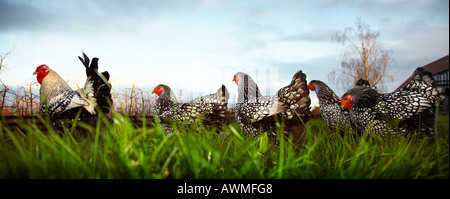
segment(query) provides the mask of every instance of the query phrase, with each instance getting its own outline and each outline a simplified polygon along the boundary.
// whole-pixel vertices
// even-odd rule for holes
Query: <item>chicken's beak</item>
[[[153,94],[156,92],[153,90],[152,93]]]
[[[33,75],[37,75],[38,73],[39,72],[34,72]]]
[[[350,108],[349,108],[344,104],[341,105],[341,110],[346,111],[350,111]]]
[[[232,81],[236,81],[236,76],[234,76]]]

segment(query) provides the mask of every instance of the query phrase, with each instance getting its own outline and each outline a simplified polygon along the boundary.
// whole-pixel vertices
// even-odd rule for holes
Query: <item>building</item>
[[[440,112],[443,113],[449,113],[449,55],[448,55],[421,67],[425,68],[423,69],[432,73],[439,91],[444,93],[445,99],[442,99],[440,103]],[[399,90],[401,88],[405,85],[410,82],[412,77],[409,77],[406,81],[399,86],[395,91]]]

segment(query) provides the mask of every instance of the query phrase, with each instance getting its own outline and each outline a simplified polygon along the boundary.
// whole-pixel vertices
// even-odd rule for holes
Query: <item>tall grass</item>
[[[404,179],[427,178],[449,178],[449,158],[448,123],[441,122],[440,135],[434,142],[416,135],[400,136],[387,140],[378,137],[352,136],[333,133],[320,119],[312,119],[307,124],[308,132],[306,142],[299,147],[288,140],[282,139],[276,144],[265,134],[255,139],[242,133],[237,124],[223,125],[222,129],[207,129],[202,124],[188,125],[174,125],[174,133],[164,134],[159,123],[152,127],[142,126],[136,127],[127,117],[115,114],[111,125],[103,116],[98,122],[96,127],[83,126],[87,132],[83,134],[77,134],[73,128],[66,128],[64,133],[59,134],[50,128],[45,132],[40,131],[35,123],[20,123],[21,130],[16,129],[10,130],[4,123],[0,129],[0,178],[69,178],[73,179],[134,178],[164,179],[168,178],[183,179],[187,178],[200,179],[243,179],[247,178],[258,179],[278,179],[282,178],[305,179],[349,178],[354,179],[385,179],[400,178]],[[448,121],[448,115],[439,119]]]

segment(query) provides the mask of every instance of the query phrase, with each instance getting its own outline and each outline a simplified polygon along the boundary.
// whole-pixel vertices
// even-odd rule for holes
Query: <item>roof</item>
[[[449,70],[449,55],[448,55],[446,56],[445,56],[422,67],[423,67],[425,71],[428,71],[432,73],[433,75],[441,72]],[[401,88],[411,81],[412,77],[412,74],[408,79],[399,86],[395,91],[399,90]]]

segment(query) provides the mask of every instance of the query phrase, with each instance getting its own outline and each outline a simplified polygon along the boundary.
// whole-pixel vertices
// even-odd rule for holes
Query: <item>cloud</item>
[[[359,16],[375,30],[379,30],[386,49],[392,49],[397,62],[388,69],[388,74],[396,74],[395,80],[398,85],[410,75],[409,68],[414,68],[428,63],[448,54],[448,1],[442,1],[250,1],[193,0],[189,1],[145,1],[79,0],[75,1],[63,0],[52,0],[18,1],[0,0],[0,42],[10,49],[9,43],[16,45],[16,50],[7,64],[17,66],[17,70],[11,69],[8,75],[9,83],[20,82],[22,77],[29,77],[21,74],[22,70],[34,70],[36,64],[47,63],[61,68],[61,74],[65,77],[83,77],[83,71],[70,71],[65,68],[79,67],[77,56],[82,48],[91,56],[99,56],[106,69],[110,71],[115,85],[131,85],[131,82],[146,82],[142,87],[165,82],[175,88],[199,88],[204,93],[215,91],[222,81],[228,84],[230,93],[236,90],[230,79],[234,72],[217,79],[219,73],[192,68],[196,66],[208,67],[240,67],[244,69],[254,67],[279,68],[279,84],[271,87],[279,88],[289,82],[295,72],[300,68],[307,74],[309,80],[314,79],[327,80],[327,74],[340,66],[342,46],[330,41],[332,33],[354,24],[355,18]],[[179,85],[181,74],[191,78]],[[191,74],[179,68],[187,68],[198,73]],[[166,77],[155,71],[161,72],[168,71]],[[194,75],[205,75],[195,80]],[[207,89],[204,85],[211,85]]]
[[[233,35],[236,40],[239,44],[238,53],[245,53],[266,48],[269,44],[276,40],[277,36],[281,34],[280,29],[276,24],[271,23],[263,21],[250,19],[244,19],[242,20],[238,20],[233,27],[234,30]]]
[[[179,15],[193,10],[202,2],[197,0],[183,1],[112,1],[102,0],[92,1],[88,0],[72,1],[68,0],[50,1],[14,1],[0,0],[0,13],[2,13],[0,20],[0,32],[31,32],[34,34],[42,33],[46,34],[57,33],[72,33],[94,34],[106,29],[112,32],[118,32],[137,31],[144,25],[160,19],[169,18],[173,15]]]
[[[12,2],[8,1],[0,0],[0,13],[3,15],[0,18],[0,32],[11,32],[19,30],[31,29],[29,28],[35,29],[40,27],[45,26],[45,22],[51,20],[51,16],[46,12],[40,8],[34,5],[23,2]]]
[[[337,30],[330,28],[316,27],[310,31],[306,32],[302,32],[300,33],[287,35],[280,38],[280,41],[289,42],[307,41],[310,42],[331,42],[331,37],[333,33],[337,31]]]

